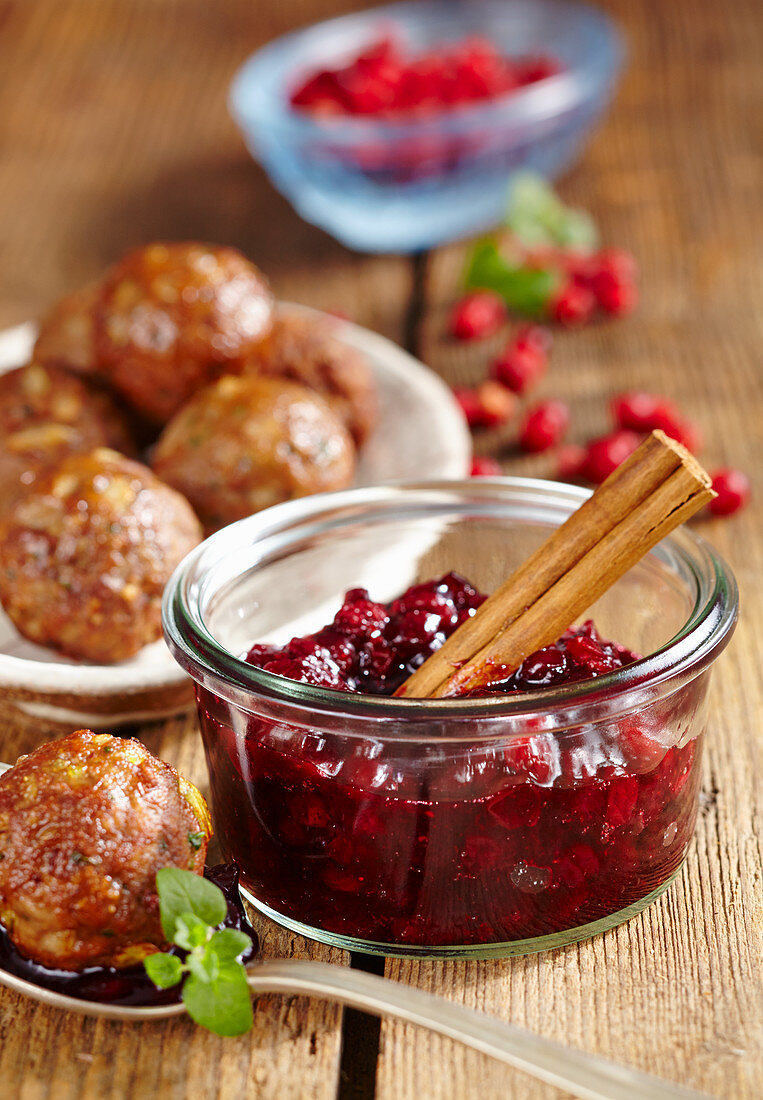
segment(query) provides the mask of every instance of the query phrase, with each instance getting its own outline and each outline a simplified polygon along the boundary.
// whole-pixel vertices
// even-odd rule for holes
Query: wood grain
[[[606,240],[632,248],[643,268],[641,309],[631,318],[561,335],[539,396],[563,396],[572,406],[575,442],[607,429],[607,400],[625,386],[668,392],[704,428],[706,465],[737,464],[756,477],[756,497],[747,512],[727,522],[704,520],[696,525],[732,563],[744,601],[740,627],[715,676],[700,823],[685,871],[665,897],[632,922],[586,944],[539,956],[489,963],[388,963],[386,973],[580,1046],[705,1089],[715,1097],[750,1098],[760,1093],[763,1010],[761,986],[761,641],[761,346],[763,342],[761,255],[761,18],[756,0],[719,5],[709,0],[609,0],[628,37],[631,65],[613,110],[578,167],[562,182],[564,197],[595,212]],[[396,339],[415,338],[423,358],[451,381],[480,381],[492,346],[454,347],[442,335],[465,256],[461,245],[415,260],[357,256],[298,219],[250,160],[225,110],[225,89],[237,65],[259,43],[294,26],[360,5],[338,0],[0,0],[0,327],[35,317],[54,297],[96,275],[128,246],[153,238],[198,237],[240,246],[266,269],[280,296],[337,310]],[[0,998],[0,1092],[5,1100],[119,1100],[130,1097],[327,1100],[339,1094],[340,1012],[317,1002],[268,997],[259,1003],[255,1032],[239,1040],[219,1040],[181,1021],[138,1028],[51,1013],[2,991]],[[377,1100],[536,1100],[560,1097],[555,1091],[411,1028],[383,1025],[376,1085]],[[136,730],[153,750],[199,781],[205,769],[194,721],[177,719]],[[551,459],[517,454],[514,426],[478,438],[478,449],[497,454],[511,473],[549,476]],[[261,922],[265,953],[348,960]],[[46,726],[23,724],[2,712],[0,755],[7,760],[47,736]]]
[[[733,565],[741,589],[742,615],[736,637],[719,661],[713,682],[700,821],[685,869],[671,890],[640,917],[588,943],[534,957],[476,964],[387,961],[386,976],[429,989],[559,1039],[727,1098],[758,1097],[763,1066],[763,913],[761,885],[761,615],[761,475],[763,471],[763,373],[760,366],[761,326],[760,106],[763,102],[760,65],[760,7],[754,3],[735,4],[732,10],[704,2],[657,5],[641,0],[607,4],[627,28],[631,64],[616,104],[581,165],[563,183],[564,198],[596,212],[605,240],[633,249],[642,265],[642,306],[632,318],[564,334],[557,340],[548,377],[532,400],[553,396],[570,402],[575,443],[608,429],[607,402],[619,389],[638,388],[666,393],[700,423],[707,440],[701,456],[711,469],[727,464],[742,466],[755,480],[757,495],[750,509],[731,520],[704,520],[693,523]],[[467,1097],[482,1100],[551,1100],[561,1094],[446,1042],[395,1024],[382,1025],[376,1100]],[[444,323],[464,261],[464,248],[454,246],[429,257],[425,311],[420,330],[420,355],[453,382],[472,385],[481,378],[493,347],[455,346],[443,337]],[[517,454],[515,424],[502,432],[483,435],[480,450],[501,455],[506,472],[553,477],[553,458]]]

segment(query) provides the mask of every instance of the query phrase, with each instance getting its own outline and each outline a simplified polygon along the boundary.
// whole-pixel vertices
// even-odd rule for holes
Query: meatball
[[[197,394],[166,427],[155,448],[151,465],[161,478],[185,494],[210,530],[287,499],[349,486],[354,474],[354,445],[341,420],[318,394],[288,381],[264,378],[227,376]]]
[[[46,967],[74,971],[95,965],[129,966],[164,944],[155,883],[157,870],[169,865],[202,874],[211,830],[206,804],[200,793],[168,764],[155,758],[140,742],[81,730],[37,748],[0,777],[0,920],[18,951]]]
[[[186,242],[151,244],[132,251],[108,270],[99,284],[62,299],[42,321],[34,358],[101,377],[130,404],[134,411],[161,427],[198,387],[233,369],[270,329],[275,301],[263,274],[236,249]]]
[[[360,352],[337,339],[329,322],[319,316],[286,312],[276,316],[272,328],[246,359],[245,371],[262,376],[279,376],[301,384],[319,392],[343,419],[357,445],[363,444],[378,418],[378,401],[373,376],[367,361]]]
[[[42,320],[34,351],[34,360],[44,365],[61,366],[78,373],[91,374],[96,371],[95,336],[95,309],[99,294],[99,284],[92,284],[60,299]]]
[[[61,367],[33,362],[0,375],[0,438],[4,440],[8,435],[51,424],[67,425],[76,431],[82,442],[82,450],[102,444],[126,454],[134,454],[136,447],[129,419],[120,409],[110,395],[95,385],[77,377]]]
[[[57,469],[44,472],[29,491],[0,516],[0,602],[21,635],[77,659],[108,663],[124,660],[161,635],[160,609],[163,588],[175,566],[201,538],[201,527],[186,499],[159,481],[149,469],[104,447],[89,453],[69,455]]]
[[[5,509],[33,482],[42,470],[57,464],[68,454],[104,445],[127,454],[135,453],[135,445],[127,419],[106,392],[58,367],[33,363],[0,375],[0,509]]]
[[[231,248],[211,247],[196,243],[152,244],[132,252],[106,274],[95,315],[96,351],[100,371],[140,414],[162,426],[199,386],[229,371],[271,327],[274,301],[264,276],[243,255]]]

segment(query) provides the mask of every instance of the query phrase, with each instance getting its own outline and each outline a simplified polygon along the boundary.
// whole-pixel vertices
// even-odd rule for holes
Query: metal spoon
[[[253,995],[276,993],[317,996],[376,1015],[394,1017],[447,1036],[585,1100],[702,1100],[705,1095],[564,1045],[409,986],[349,968],[324,963],[289,959],[261,961],[248,969],[248,984]],[[47,989],[0,969],[0,985],[50,1006],[90,1016],[136,1022],[152,1021],[184,1014],[184,1003],[152,1007],[130,1007],[82,1000]],[[10,766],[0,764],[0,774]]]

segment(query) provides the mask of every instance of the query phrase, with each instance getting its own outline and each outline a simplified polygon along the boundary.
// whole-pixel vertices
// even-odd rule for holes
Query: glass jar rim
[[[180,562],[165,589],[162,612],[165,640],[178,663],[199,683],[244,709],[251,694],[277,708],[282,718],[293,710],[296,720],[320,724],[320,717],[337,720],[411,724],[415,740],[443,741],[440,730],[422,736],[422,727],[435,720],[459,727],[458,739],[471,739],[464,723],[500,721],[504,735],[506,719],[547,718],[540,730],[585,723],[587,707],[603,710],[611,717],[654,701],[656,688],[662,684],[660,695],[669,694],[700,674],[727,644],[735,625],[738,612],[738,588],[730,568],[705,540],[684,526],[663,541],[651,552],[663,560],[678,559],[695,584],[694,604],[684,624],[664,645],[634,663],[592,679],[508,695],[443,699],[412,699],[344,692],[291,680],[251,665],[222,646],[204,622],[204,608],[221,585],[212,585],[211,576],[231,552],[252,549],[265,538],[279,533],[299,531],[333,514],[360,518],[367,509],[417,501],[432,513],[467,496],[474,514],[489,516],[491,503],[514,501],[555,506],[569,513],[591,495],[589,490],[567,484],[518,476],[450,481],[406,482],[315,495],[286,502],[231,524],[206,539]],[[223,584],[241,573],[224,569]],[[490,735],[474,733],[478,740]]]

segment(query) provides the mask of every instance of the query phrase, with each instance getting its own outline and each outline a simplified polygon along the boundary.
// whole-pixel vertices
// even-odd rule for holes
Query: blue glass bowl
[[[611,97],[623,53],[618,33],[609,18],[592,7],[563,0],[471,0],[469,4],[445,0],[423,0],[392,5],[334,19],[276,39],[246,60],[231,85],[230,108],[252,155],[262,164],[276,187],[308,222],[318,225],[355,250],[410,253],[484,230],[500,221],[507,200],[507,182],[516,170],[532,170],[552,178],[569,164]],[[321,67],[335,67],[393,28],[413,53],[475,34],[484,35],[510,56],[546,54],[562,62],[562,73],[496,99],[421,119],[403,121],[354,116],[319,118],[292,108],[288,98],[301,79]]]

